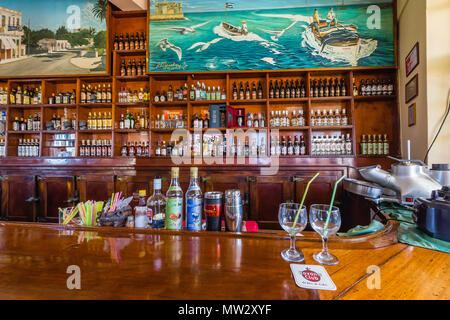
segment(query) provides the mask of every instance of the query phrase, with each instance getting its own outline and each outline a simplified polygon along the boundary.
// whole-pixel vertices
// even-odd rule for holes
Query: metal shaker
[[[226,231],[233,232],[242,232],[243,210],[243,205],[240,190],[227,190],[225,193],[225,219]]]

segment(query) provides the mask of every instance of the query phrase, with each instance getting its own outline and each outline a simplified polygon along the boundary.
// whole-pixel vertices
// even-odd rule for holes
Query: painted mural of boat
[[[319,26],[319,31],[313,23],[310,26],[317,42],[321,45],[321,52],[325,50],[330,53],[337,52],[353,52],[357,53],[359,49],[360,37],[357,31],[357,26],[350,24],[351,25],[334,24],[334,23],[329,26],[327,20],[321,20]]]
[[[237,27],[226,22],[222,22],[222,27],[225,31],[231,35],[236,36],[243,36],[248,35],[248,29],[245,21],[242,21],[242,25],[241,27]]]

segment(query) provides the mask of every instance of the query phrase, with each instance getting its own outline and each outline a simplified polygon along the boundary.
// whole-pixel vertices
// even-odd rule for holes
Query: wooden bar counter
[[[288,235],[280,231],[264,231],[242,234],[203,232],[199,233],[107,228],[72,228],[51,224],[0,222],[0,299],[194,299],[217,299],[221,300],[240,299],[270,300],[287,299],[293,300],[344,299],[450,299],[450,255],[397,243],[397,223],[389,221],[385,228],[375,234],[353,238],[330,238],[329,248],[340,260],[339,266],[325,267],[337,286],[337,291],[318,291],[301,289],[295,285],[288,263],[281,258],[280,252],[289,246]],[[317,234],[305,231],[297,243],[297,248],[302,248],[308,264],[316,264],[311,255],[321,249],[321,241]],[[68,266],[79,266],[81,274],[81,290],[68,290],[66,281],[73,273],[67,273]],[[379,266],[381,274],[381,289],[367,289],[367,279],[371,276],[369,266]]]

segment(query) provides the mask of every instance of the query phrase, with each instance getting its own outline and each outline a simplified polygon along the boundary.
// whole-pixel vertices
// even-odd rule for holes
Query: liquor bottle
[[[294,144],[292,140],[292,136],[289,136],[287,150],[287,154],[290,156],[294,155]]]
[[[345,154],[347,155],[351,155],[352,153],[352,144],[350,136],[350,134],[348,134],[346,135],[345,144]]]
[[[367,155],[373,155],[374,153],[373,154],[373,149],[372,136],[370,135],[368,135],[367,150]]]
[[[360,145],[360,151],[362,155],[367,155],[368,153],[367,147],[368,147],[366,139],[366,135],[362,135],[362,137]]]
[[[121,32],[119,40],[119,50],[124,50],[124,42],[123,35]]]
[[[358,91],[357,87],[355,83],[355,78],[353,78],[353,94],[354,96],[358,96]]]
[[[274,89],[273,82],[274,81],[270,80],[269,93],[269,98],[272,99],[274,98]]]
[[[202,192],[199,185],[198,180],[198,168],[194,167],[191,170],[190,184],[188,189],[186,193],[186,226],[187,230],[194,231],[201,231],[202,215]]]
[[[301,135],[300,142],[300,155],[306,155],[306,145],[304,137],[304,135]]]
[[[153,186],[154,192],[152,196],[148,199],[147,204],[147,208],[150,210],[149,215],[151,215],[152,228],[157,229],[161,229],[165,228],[166,210],[166,197],[162,193],[161,189],[162,183],[162,179],[158,177],[153,180]]]
[[[285,136],[282,136],[281,149],[281,155],[286,156],[287,154],[287,145]]]
[[[114,50],[119,50],[119,39],[117,34],[115,35],[114,46]]]
[[[346,109],[342,109],[341,124],[343,126],[347,126],[348,124],[348,118],[346,113]]]
[[[124,50],[129,50],[130,48],[130,38],[128,33],[126,33],[126,36],[124,42]]]
[[[389,155],[389,140],[388,142],[387,134],[384,134],[383,145],[383,155]]]
[[[259,81],[258,86],[257,95],[258,99],[263,99],[263,90],[262,83],[263,82]]]
[[[171,184],[167,192],[166,196],[167,200],[166,225],[166,229],[171,230],[182,230],[183,214],[183,192],[180,186],[179,181],[179,168],[172,168],[171,179]]]
[[[343,96],[347,96],[347,91],[346,84],[344,79],[341,79],[341,94],[339,95]]]

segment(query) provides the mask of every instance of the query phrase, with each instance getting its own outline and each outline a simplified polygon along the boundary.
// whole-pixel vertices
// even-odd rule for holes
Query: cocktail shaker
[[[233,232],[242,232],[243,210],[243,205],[240,190],[227,190],[225,193],[225,217],[226,231]]]

